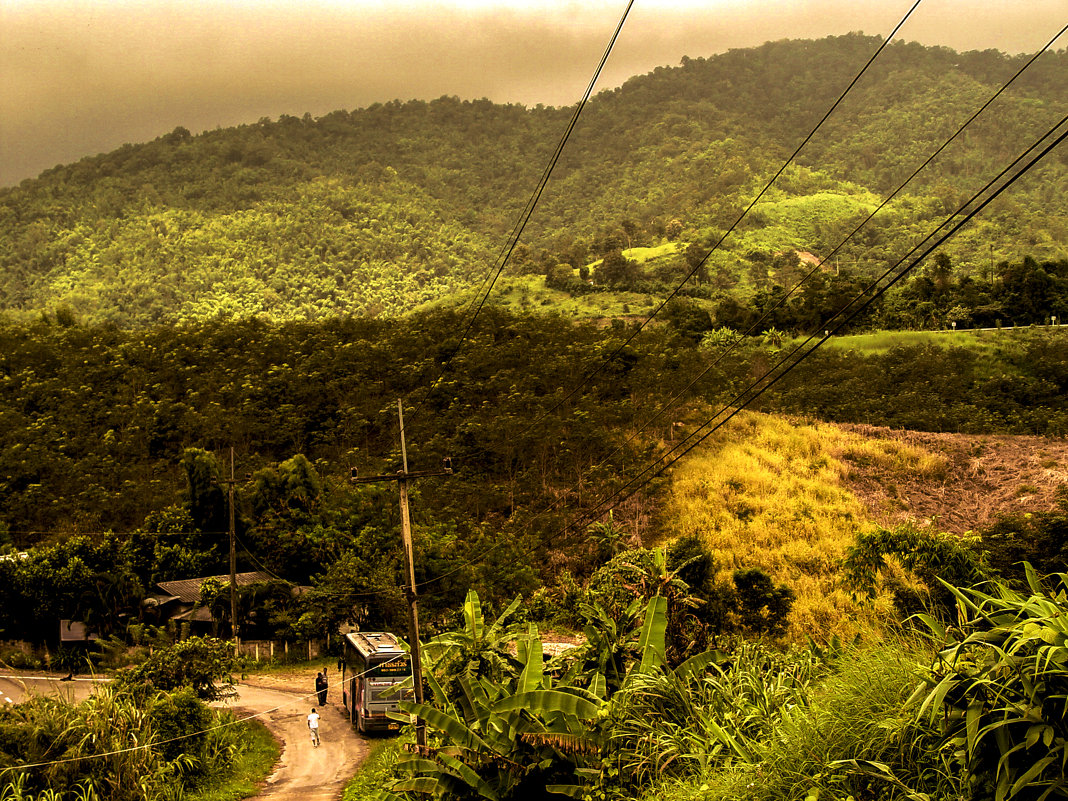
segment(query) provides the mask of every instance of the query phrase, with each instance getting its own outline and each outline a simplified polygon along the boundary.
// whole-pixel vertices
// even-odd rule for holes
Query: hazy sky
[[[181,125],[194,132],[287,114],[315,116],[393,99],[432,99],[445,94],[527,104],[567,105],[579,100],[626,4],[625,0],[525,0],[368,2],[361,0],[0,0],[0,185],[10,185],[54,165],[159,136]],[[886,35],[914,0],[637,0],[598,88],[608,88],[661,65],[677,65],[682,56],[698,57],[784,38],[813,38],[853,31]],[[898,37],[962,50],[994,48],[1011,53],[1031,52],[1045,43],[1068,19],[1068,0],[925,0]]]

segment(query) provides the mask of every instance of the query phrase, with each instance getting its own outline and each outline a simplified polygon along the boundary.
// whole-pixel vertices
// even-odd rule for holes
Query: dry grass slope
[[[846,485],[855,463],[876,465],[881,474],[941,483],[947,471],[946,459],[904,442],[868,438],[828,424],[791,421],[747,412],[736,419],[676,470],[668,515],[674,536],[698,532],[715,552],[724,571],[757,566],[793,588],[797,594],[787,637],[800,642],[807,636],[822,642],[832,637],[880,636],[890,611],[889,597],[880,597],[873,603],[855,601],[839,579],[839,563],[858,531],[874,523],[867,507]]]

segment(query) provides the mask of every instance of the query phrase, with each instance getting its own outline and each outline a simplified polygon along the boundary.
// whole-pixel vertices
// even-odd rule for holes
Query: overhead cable
[[[849,242],[884,208],[896,197],[936,158],[954,141],[1044,53],[1068,30],[1066,24],[1045,46],[1036,52],[981,106],[947,139],[870,213],[831,251],[815,263],[808,272],[774,303],[736,339],[728,344],[700,373],[625,440],[623,444],[601,462],[607,462],[654,422],[667,412],[728,355],[735,350],[744,338],[760,331],[764,322],[791,297]]]
[[[697,272],[703,268],[708,259],[737,227],[766,193],[842,102],[920,4],[923,0],[917,0],[871,56],[817,123],[719,239],[703,256],[643,322],[633,328],[633,332],[592,370],[587,372],[573,388],[561,399],[527,426],[518,436],[528,432],[571,399],[627,347],[681,290]]]
[[[923,243],[893,265],[827,321],[824,335],[806,352],[801,350],[816,338],[814,334],[798,345],[697,429],[635,476],[614,494],[583,514],[567,527],[571,529],[597,517],[606,509],[635,494],[639,489],[687,454],[782,379],[831,337],[851,322],[889,289],[907,275],[928,256],[1033,167],[1068,137],[1068,129],[1056,133],[1068,120],[1066,115],[1052,128],[955,212],[923,241],[926,242],[960,215],[964,215],[932,243],[914,256]],[[1021,161],[1026,163],[982,200],[977,200]],[[854,304],[860,304],[840,322],[833,324],[834,320],[845,315]],[[912,261],[894,276],[893,271],[911,257]],[[736,408],[717,423],[717,418],[736,404]],[[877,284],[889,276],[890,280],[880,288]],[[976,207],[966,212],[967,206],[977,202]],[[665,461],[680,449],[679,455]],[[868,292],[873,292],[869,298],[863,299]],[[639,483],[639,479],[647,475],[647,479]],[[1039,153],[1030,156],[1039,147]],[[634,484],[634,490],[625,491]],[[1052,137],[1053,141],[1043,146]]]
[[[823,324],[824,336],[810,349],[776,375],[776,371],[816,337],[811,335],[732,399],[696,430],[644,468],[639,473],[610,496],[565,524],[559,536],[563,536],[598,518],[610,508],[630,497],[680,459],[769,389],[828,339],[850,323],[895,284],[1044,157],[1068,135],[1065,131],[969,212],[968,208],[1038,148],[1042,147],[1068,120],[1067,115],[1056,124],[910,250]],[[422,584],[421,588],[458,572],[476,561],[472,560]],[[913,256],[913,261],[881,288],[877,285]],[[713,423],[736,403],[739,407],[701,436],[702,431]],[[548,514],[561,502],[557,501],[548,509],[538,513],[535,518]],[[862,303],[840,323],[833,322],[846,314],[857,303]],[[938,235],[963,213],[962,218],[945,233]],[[647,474],[647,478],[627,493],[629,488]],[[660,464],[681,449],[681,453],[669,462]],[[924,244],[937,237],[935,242],[920,252]],[[867,299],[863,298],[870,292],[874,293]]]
[[[439,370],[438,375],[415,405],[413,415],[418,410],[431,394],[462,347],[517,245],[580,117],[620,34],[634,2],[629,0],[626,7],[583,95],[576,108],[556,148],[508,239],[502,256],[498,256],[495,271],[493,267],[471,301],[479,300],[457,343]]]

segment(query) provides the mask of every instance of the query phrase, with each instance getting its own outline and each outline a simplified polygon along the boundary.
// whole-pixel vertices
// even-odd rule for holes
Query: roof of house
[[[225,585],[229,585],[230,578],[228,574],[219,576],[198,578],[175,581],[160,582],[155,585],[173,599],[177,599],[183,603],[197,603],[200,599],[200,588],[203,582],[211,578],[216,579]],[[277,580],[274,576],[261,571],[236,574],[236,585],[245,586]]]

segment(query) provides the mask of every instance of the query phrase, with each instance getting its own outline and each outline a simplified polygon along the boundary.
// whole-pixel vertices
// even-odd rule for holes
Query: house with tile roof
[[[224,575],[163,582],[159,582],[143,601],[145,608],[153,609],[160,623],[172,620],[178,623],[189,623],[191,632],[204,632],[210,630],[215,623],[210,609],[201,604],[201,588],[204,582],[213,579],[225,587],[229,587],[230,579],[229,573]],[[261,571],[254,571],[243,573],[236,573],[236,586],[241,587],[277,581],[276,577]],[[299,593],[299,589],[294,587],[295,593]]]

